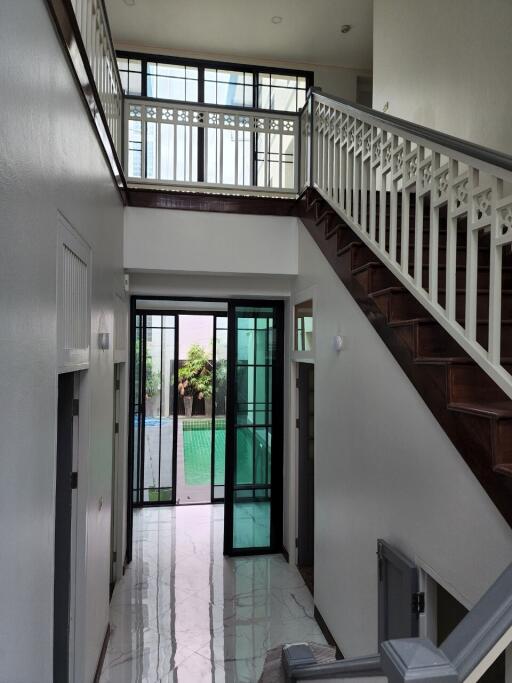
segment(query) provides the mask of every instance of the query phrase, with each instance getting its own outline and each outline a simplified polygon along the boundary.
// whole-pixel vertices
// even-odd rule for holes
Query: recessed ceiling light
[[[348,33],[351,29],[352,28],[351,25],[347,24],[345,24],[341,26],[341,33],[344,34]]]
[[[282,22],[283,18],[280,16],[273,16],[271,20],[273,24],[279,24]]]

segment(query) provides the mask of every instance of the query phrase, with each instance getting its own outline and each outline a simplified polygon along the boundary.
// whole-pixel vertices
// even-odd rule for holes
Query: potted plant
[[[178,390],[184,401],[185,411],[185,415],[189,418],[192,414],[192,407],[194,396],[205,400],[209,399],[209,411],[211,416],[212,374],[212,364],[205,349],[197,344],[193,344],[189,349],[186,362],[178,371]]]
[[[183,397],[185,412],[185,417],[191,417],[193,404],[194,392],[192,385],[189,379],[183,376],[178,386],[179,393]],[[182,373],[183,368],[179,369],[179,374]]]

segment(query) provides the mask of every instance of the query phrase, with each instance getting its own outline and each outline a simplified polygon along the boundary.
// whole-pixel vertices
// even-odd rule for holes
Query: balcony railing
[[[122,157],[122,125],[123,93],[106,13],[102,0],[71,0],[76,20],[87,56],[101,104],[118,157]]]
[[[129,183],[213,189],[248,191],[281,195],[298,194],[298,165],[296,157],[299,132],[299,115],[292,113],[282,113],[159,100],[137,99],[125,100],[125,172]]]

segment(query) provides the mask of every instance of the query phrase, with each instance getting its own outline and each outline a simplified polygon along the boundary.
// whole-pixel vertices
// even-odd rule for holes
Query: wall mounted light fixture
[[[98,334],[98,348],[101,350],[108,350],[109,348],[110,338],[110,334],[107,332],[101,332],[99,333]]]
[[[340,351],[344,349],[345,344],[345,340],[343,336],[339,335],[335,335],[333,339],[333,346],[335,351],[339,353]]]

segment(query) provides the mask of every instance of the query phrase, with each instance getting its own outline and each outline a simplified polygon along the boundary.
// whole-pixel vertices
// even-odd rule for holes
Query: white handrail
[[[123,93],[117,65],[116,57],[110,35],[108,21],[102,0],[72,0],[72,5],[98,93],[105,116],[118,157],[122,158],[122,127]]]
[[[312,135],[312,161],[309,166],[305,154],[301,155],[301,187],[312,185],[425,308],[512,399],[512,377],[504,366],[501,344],[502,305],[511,319],[509,295],[503,296],[502,273],[504,249],[512,244],[512,172],[481,158],[432,140],[382,117],[313,91],[310,97],[309,111],[302,114],[302,142]],[[483,266],[488,270],[488,305],[484,294],[479,292],[479,268]],[[465,284],[457,286],[457,269],[465,271]],[[479,248],[484,243],[490,254],[483,263],[478,261],[485,251]],[[478,323],[482,329],[487,322],[487,334],[481,335]],[[440,232],[441,220],[447,223]],[[440,267],[446,276],[440,279]]]
[[[299,120],[298,115],[210,105],[138,98],[125,100],[125,173],[130,183],[244,191],[297,196],[299,171],[296,155],[299,132]]]

